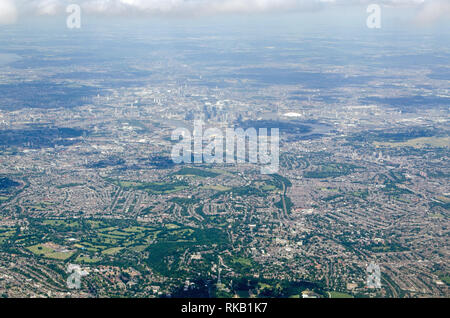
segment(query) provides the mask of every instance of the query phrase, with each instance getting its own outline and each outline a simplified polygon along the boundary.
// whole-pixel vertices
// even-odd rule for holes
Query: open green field
[[[121,251],[121,250],[125,248],[123,247],[115,247],[107,249],[103,251],[102,250],[102,254],[109,255],[114,255]]]
[[[49,219],[51,220],[46,220],[42,223],[45,225],[57,226],[72,227],[77,227],[80,225],[79,222],[75,221],[63,220],[59,220]]]
[[[353,296],[349,294],[341,292],[331,291],[332,292],[328,292],[329,296],[329,298],[353,298]]]
[[[233,263],[238,263],[245,266],[251,266],[252,264],[250,259],[246,258],[238,257],[240,258],[237,258],[233,259]]]
[[[206,189],[218,191],[227,191],[231,189],[232,188],[228,187],[220,185],[206,185],[201,188]]]
[[[38,244],[28,247],[27,249],[36,255],[48,258],[60,260],[65,260],[71,257],[74,253],[74,251],[68,250],[66,251],[54,249],[55,248],[50,247],[44,243],[45,244]]]
[[[213,178],[219,175],[219,173],[214,172],[210,170],[201,169],[195,168],[190,168],[186,167],[181,169],[175,173],[176,175],[193,176],[201,177],[206,178],[208,177]]]
[[[450,275],[440,275],[439,278],[441,280],[445,283],[450,286]]]
[[[262,188],[262,190],[267,191],[273,191],[277,189],[276,186],[272,185],[264,185]]]
[[[146,182],[134,181],[114,180],[108,179],[109,181],[126,190],[139,190],[148,192],[154,194],[168,194],[186,189],[187,189],[189,184],[184,181],[157,182]]]
[[[168,223],[165,227],[170,230],[177,229],[181,227],[178,225],[169,223],[169,225]]]
[[[87,263],[85,264],[92,263],[96,263],[100,261],[101,259],[102,258],[88,255],[79,255],[75,260],[76,263]]]

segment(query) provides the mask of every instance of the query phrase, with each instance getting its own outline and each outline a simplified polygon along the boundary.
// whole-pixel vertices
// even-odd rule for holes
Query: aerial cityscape
[[[235,298],[348,298],[371,297],[406,298],[450,297],[449,245],[450,171],[450,6],[444,1],[402,1],[362,1],[350,7],[351,1],[250,1],[234,8],[235,1],[195,0],[189,6],[183,1],[102,1],[37,1],[31,2],[0,0],[0,123],[0,298],[184,297]],[[379,2],[381,25],[371,24],[369,5]],[[426,16],[438,6],[440,14]],[[66,6],[73,3],[77,6],[66,12]],[[269,157],[264,161],[264,143]]]

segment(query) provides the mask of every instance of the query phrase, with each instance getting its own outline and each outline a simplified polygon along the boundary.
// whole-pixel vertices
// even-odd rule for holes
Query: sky
[[[317,12],[327,10],[337,10],[346,7],[378,4],[382,7],[400,10],[415,9],[414,22],[418,24],[428,25],[443,20],[450,20],[450,0],[0,0],[0,25],[13,24],[21,20],[36,16],[51,16],[64,15],[67,5],[72,3],[79,4],[84,13],[108,16],[120,16],[131,17],[135,16],[162,17],[180,17],[226,15],[236,14],[255,15],[261,14],[272,15],[288,12]]]

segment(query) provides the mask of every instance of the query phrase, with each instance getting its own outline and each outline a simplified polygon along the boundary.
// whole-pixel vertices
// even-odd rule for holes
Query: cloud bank
[[[80,0],[76,1],[64,0],[34,0],[27,5],[34,9],[37,14],[54,14],[58,12],[63,12],[66,5],[70,3],[76,3],[80,5],[85,12],[92,13],[110,15],[115,15],[137,13],[153,16],[176,15],[208,15],[234,13],[253,13],[274,12],[296,10],[300,11],[305,10],[317,9],[323,4],[331,0]]]
[[[9,24],[14,23],[17,19],[17,9],[14,2],[11,0],[0,0],[0,24]]]
[[[73,3],[80,5],[84,12],[103,15],[126,15],[137,14],[151,16],[189,16],[227,14],[248,14],[305,11],[310,11],[330,8],[338,6],[365,5],[377,3],[383,6],[394,7],[414,7],[418,9],[417,21],[423,24],[431,23],[443,18],[450,18],[450,0],[0,0],[0,24],[12,23],[16,21],[18,14],[30,15],[51,15],[64,14],[66,6]]]
[[[450,19],[450,0],[440,0],[438,1],[433,1],[425,3],[424,4],[422,9],[419,13],[416,18],[416,22],[420,24],[431,24],[437,21],[445,18]]]

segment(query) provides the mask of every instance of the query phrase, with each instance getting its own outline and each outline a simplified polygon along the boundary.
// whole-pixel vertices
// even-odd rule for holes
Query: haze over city
[[[396,298],[449,297],[449,209],[450,3],[443,0],[188,0],[77,0],[0,1],[0,297],[61,297],[214,298]]]

